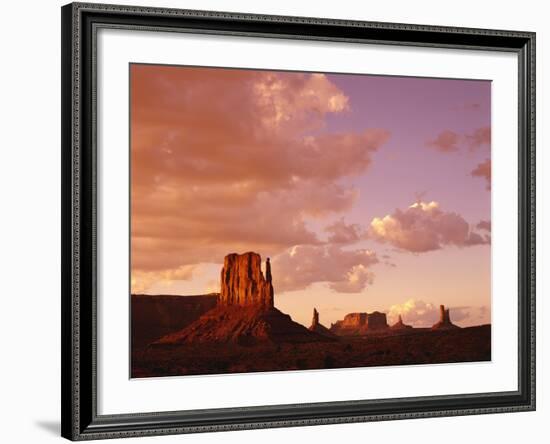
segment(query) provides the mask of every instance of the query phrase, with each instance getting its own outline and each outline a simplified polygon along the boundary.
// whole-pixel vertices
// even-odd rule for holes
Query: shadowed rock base
[[[152,347],[193,343],[209,343],[208,347],[213,343],[233,343],[243,345],[259,344],[264,342],[279,343],[326,342],[328,339],[314,332],[310,331],[300,324],[292,321],[291,317],[274,308],[267,309],[257,306],[219,306],[206,313],[183,330],[165,336],[152,344]]]
[[[186,296],[160,295],[131,295],[131,329],[132,347],[140,347],[145,346],[171,332],[180,330],[189,325],[202,315],[217,305],[219,294],[214,293],[208,295]]]

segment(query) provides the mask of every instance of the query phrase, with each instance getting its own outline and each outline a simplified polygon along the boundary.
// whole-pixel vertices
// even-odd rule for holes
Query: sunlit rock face
[[[270,262],[268,257],[266,264],[266,277],[264,277],[261,268],[261,258],[259,254],[252,252],[248,252],[243,254],[230,254],[225,257],[223,267],[221,273],[221,284],[220,305],[258,306],[271,309],[274,305],[274,292],[272,283]]]

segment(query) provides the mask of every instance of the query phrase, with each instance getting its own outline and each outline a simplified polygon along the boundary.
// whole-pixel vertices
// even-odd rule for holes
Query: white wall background
[[[17,2],[13,0],[2,4],[0,34],[0,231],[0,339],[0,434],[3,442],[45,443],[59,440],[60,384],[60,201],[60,7],[64,2],[53,0]],[[423,0],[390,0],[382,2],[360,2],[356,0],[321,1],[271,0],[256,2],[249,0],[194,0],[132,1],[116,0],[118,3],[273,14],[317,16],[381,21],[537,31],[538,215],[538,391],[538,412],[283,429],[132,439],[124,442],[242,443],[319,442],[338,442],[344,440],[421,443],[508,442],[521,442],[528,438],[533,442],[543,442],[547,433],[545,419],[550,419],[550,385],[544,379],[547,361],[549,328],[542,320],[548,315],[550,305],[544,303],[544,260],[550,247],[549,236],[543,233],[543,225],[549,218],[550,205],[543,202],[550,182],[542,173],[550,170],[550,156],[543,151],[547,107],[550,99],[543,77],[550,53],[550,33],[546,30],[550,17],[542,1],[487,1],[463,0],[451,3]]]

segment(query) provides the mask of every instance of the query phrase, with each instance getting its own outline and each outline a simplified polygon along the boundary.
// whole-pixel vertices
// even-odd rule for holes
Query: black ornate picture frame
[[[79,3],[73,3],[62,7],[62,277],[62,437],[73,440],[97,439],[247,429],[312,425],[535,410],[535,33],[527,32],[477,29],[296,17],[273,16]],[[519,213],[518,252],[518,387],[517,391],[312,403],[285,405],[135,413],[131,414],[97,415],[97,277],[96,262],[98,246],[96,242],[97,216],[97,162],[96,41],[98,28],[199,33],[340,42],[508,52],[516,55],[518,62],[519,120],[518,157],[519,161],[518,208],[509,210]]]

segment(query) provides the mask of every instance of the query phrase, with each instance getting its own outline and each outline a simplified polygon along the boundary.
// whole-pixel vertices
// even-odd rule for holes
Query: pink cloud
[[[480,177],[486,179],[486,189],[489,190],[491,189],[491,163],[490,159],[486,159],[485,161],[478,164],[475,169],[472,170],[470,174],[474,177]]]
[[[490,232],[491,232],[491,221],[489,220],[481,220],[480,222],[476,224],[476,228],[480,230],[484,230]]]
[[[301,290],[316,282],[327,282],[330,288],[335,291],[345,293],[354,293],[362,291],[368,285],[372,283],[373,277],[370,267],[378,262],[378,258],[374,252],[366,249],[344,250],[335,245],[303,246],[294,247],[275,257],[272,265],[274,285],[277,292]]]
[[[248,72],[247,74],[257,77],[253,85],[253,94],[258,106],[262,112],[261,121],[267,128],[278,129],[291,126],[298,131],[302,131],[319,126],[320,120],[310,118],[312,114],[323,115],[327,113],[336,113],[350,110],[349,98],[327,79],[326,75],[317,73],[309,74],[293,73],[289,74],[270,72]]]
[[[486,244],[490,242],[488,238],[473,231],[470,226],[463,217],[456,213],[442,211],[438,203],[433,201],[428,203],[419,201],[404,210],[396,209],[394,213],[372,220],[368,233],[369,237],[383,243],[388,243],[400,249],[411,252],[418,253],[437,250],[449,245],[464,247],[474,245]]]
[[[326,227],[325,230],[328,234],[329,232],[328,242],[332,243],[341,244],[347,244],[356,242],[360,240],[363,234],[363,230],[360,225],[356,224],[346,224],[343,217],[332,224]]]
[[[485,146],[490,147],[491,143],[491,128],[488,126],[475,129],[471,133],[459,134],[451,130],[444,130],[437,135],[435,139],[427,141],[426,145],[442,153],[449,153],[459,151],[461,145],[467,144],[471,152]]]
[[[471,150],[477,149],[483,146],[490,146],[491,142],[491,128],[487,126],[488,127],[482,127],[475,130],[472,133],[465,135]]]
[[[353,186],[343,185],[341,179],[362,174],[370,168],[373,154],[391,137],[385,129],[367,128],[360,131],[329,133],[324,131],[327,115],[351,112],[349,98],[323,74],[314,74],[140,65],[131,65],[131,159],[132,273],[163,272],[203,262],[220,262],[229,252],[254,250],[265,256],[274,256],[296,245],[318,246],[321,242],[305,222],[309,218],[321,219],[339,214],[351,208],[359,193]]]
[[[460,136],[453,131],[449,130],[445,130],[438,134],[436,138],[427,142],[427,146],[444,153],[454,152],[459,149],[458,145],[460,141]]]

